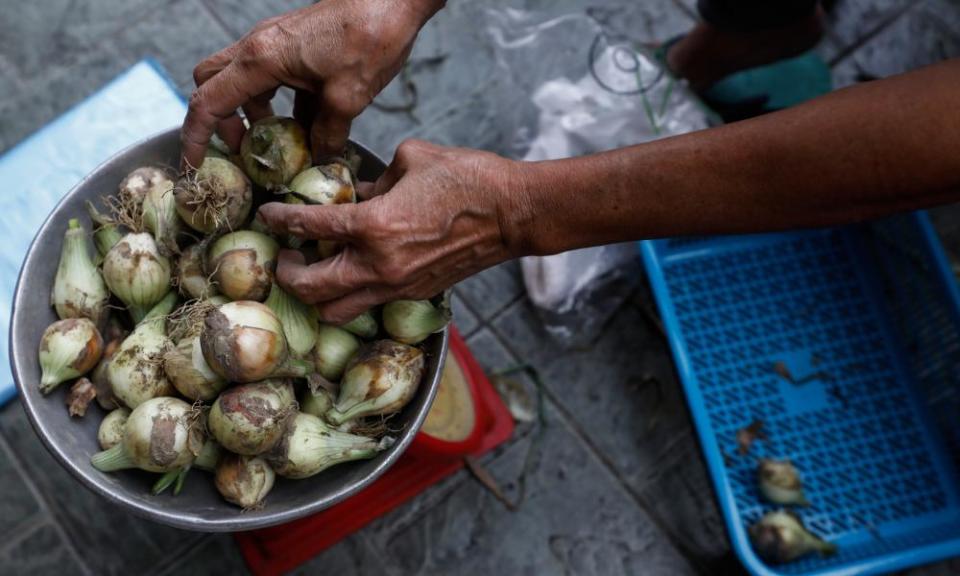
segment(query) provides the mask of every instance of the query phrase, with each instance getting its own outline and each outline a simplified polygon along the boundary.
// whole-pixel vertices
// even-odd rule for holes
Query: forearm
[[[854,222],[904,210],[921,208],[960,198],[960,118],[956,113],[956,98],[960,91],[960,61],[953,61],[913,73],[836,92],[796,108],[713,129],[581,158],[525,164],[517,168],[522,190],[508,202],[506,234],[516,254],[546,254],[584,246],[654,237],[763,231]]]

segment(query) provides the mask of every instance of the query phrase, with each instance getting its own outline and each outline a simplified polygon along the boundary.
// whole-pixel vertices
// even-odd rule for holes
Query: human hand
[[[275,232],[342,243],[344,248],[336,255],[307,266],[300,251],[281,251],[275,276],[279,284],[305,302],[315,306],[327,322],[343,323],[377,304],[398,299],[425,299],[433,296],[462,279],[488,267],[518,255],[513,233],[520,202],[518,164],[490,153],[466,149],[443,147],[409,139],[399,146],[394,161],[376,183],[363,185],[358,192],[370,199],[356,204],[309,206],[275,203],[262,206],[257,216]]]
[[[245,128],[236,111],[239,106],[251,122],[273,114],[270,102],[279,86],[289,86],[296,90],[294,116],[309,130],[315,158],[342,153],[352,121],[398,72],[409,53],[419,29],[443,4],[445,0],[326,0],[316,4],[262,21],[242,39],[198,64],[193,73],[198,88],[192,94],[181,134],[183,166],[200,166],[211,135],[217,130],[232,149],[237,150]]]

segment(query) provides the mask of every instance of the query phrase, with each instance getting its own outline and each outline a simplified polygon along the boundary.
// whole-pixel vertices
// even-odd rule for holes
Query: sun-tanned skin
[[[282,251],[277,272],[278,281],[306,302],[314,303],[328,322],[345,322],[369,307],[396,298],[425,298],[476,272],[510,258],[635,239],[694,234],[760,231],[841,224],[952,201],[960,195],[960,120],[955,110],[960,87],[960,61],[951,61],[919,71],[842,90],[794,108],[738,123],[581,158],[531,163],[512,161],[487,152],[406,141],[398,149],[392,164],[380,180],[359,190],[368,202],[330,206],[264,205],[258,214],[275,231],[345,243],[340,254],[307,266],[296,251]],[[351,122],[399,70],[421,26],[444,4],[439,0],[327,0],[262,23],[244,39],[201,63],[194,72],[198,84],[183,129],[184,163],[197,166],[214,129],[235,146],[244,130],[234,112],[240,105],[252,120],[270,114],[269,97],[280,84],[297,88],[295,114],[311,131],[315,158],[341,151]],[[708,31],[692,37],[702,54],[732,54],[710,43],[728,41]],[[677,65],[691,59],[682,46],[670,59]],[[714,79],[704,74],[695,83],[703,87]]]

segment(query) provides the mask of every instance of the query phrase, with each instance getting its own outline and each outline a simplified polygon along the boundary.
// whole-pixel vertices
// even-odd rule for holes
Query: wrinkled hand
[[[216,130],[232,149],[237,150],[245,128],[236,111],[240,106],[251,122],[273,114],[270,101],[280,85],[296,89],[294,116],[309,130],[315,158],[342,152],[352,121],[398,72],[409,53],[419,29],[443,4],[443,0],[326,0],[317,4],[262,21],[241,40],[201,62],[193,71],[197,89],[192,94],[181,134],[184,167],[200,165],[211,136]]]
[[[493,154],[473,150],[442,147],[410,139],[401,144],[391,165],[376,183],[361,185],[360,194],[371,199],[357,203],[326,206],[307,206],[273,203],[261,206],[258,217],[276,232],[343,243],[345,248],[336,255],[307,266],[300,251],[281,251],[276,274],[278,283],[305,302],[314,304],[327,322],[342,323],[377,304],[398,299],[420,299],[432,297],[463,278],[516,255],[510,235],[511,211],[517,197],[517,164]]]

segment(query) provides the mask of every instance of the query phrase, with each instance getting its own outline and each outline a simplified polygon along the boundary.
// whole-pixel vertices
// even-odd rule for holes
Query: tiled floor
[[[664,341],[642,310],[649,307],[649,297],[640,290],[588,349],[565,352],[549,340],[525,297],[517,265],[507,263],[464,282],[457,288],[457,322],[481,363],[490,370],[524,361],[535,365],[546,381],[547,423],[527,483],[527,497],[518,512],[509,512],[466,474],[457,475],[314,559],[297,573],[366,574],[737,574]],[[193,64],[240,35],[259,19],[301,5],[303,0],[152,0],[78,2],[54,1],[7,3],[0,18],[0,152],[9,148],[142,57],[152,56],[168,69],[182,91],[189,92]],[[144,522],[113,508],[77,484],[43,449],[15,401],[0,414],[0,574],[242,574],[246,569],[230,537],[193,534]],[[355,123],[354,136],[388,158],[399,141],[410,136],[508,153],[512,126],[497,121],[500,102],[488,95],[497,80],[490,39],[480,22],[485,9],[521,8],[558,14],[588,10],[599,20],[648,43],[668,39],[693,24],[694,0],[609,1],[605,0],[451,0],[445,10],[424,30],[411,58],[410,75],[420,95],[414,114],[395,114],[373,106]],[[960,5],[950,0],[839,0],[831,15],[829,31],[818,51],[832,62],[837,86],[892,74],[960,54]],[[532,437],[530,424],[520,426],[513,442],[484,460],[511,496]],[[934,214],[948,247],[960,253],[956,208]],[[380,103],[397,103],[409,96],[395,83],[380,97]],[[913,574],[958,574],[956,561],[917,571]],[[277,109],[290,110],[290,95],[281,95]],[[648,385],[651,376],[662,384],[659,392]]]

